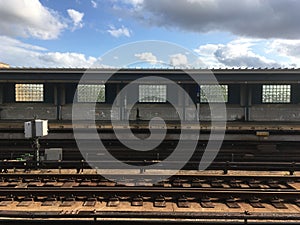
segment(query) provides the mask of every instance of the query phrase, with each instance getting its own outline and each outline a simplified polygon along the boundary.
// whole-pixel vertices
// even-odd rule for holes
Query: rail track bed
[[[0,181],[0,218],[57,220],[62,219],[81,219],[85,221],[95,220],[104,221],[123,221],[140,222],[144,220],[148,222],[179,222],[184,223],[200,221],[218,221],[229,223],[238,221],[247,222],[252,221],[256,222],[269,221],[300,222],[300,176],[283,175],[278,173],[272,173],[241,175],[232,174],[222,175],[213,173],[199,174],[192,174],[184,173],[178,174],[154,184],[152,181],[160,174],[109,174],[111,180],[106,179],[107,174],[100,174],[43,173],[10,173],[2,174]]]
[[[132,186],[139,187],[143,186],[152,187],[179,188],[177,187],[188,188],[258,188],[289,189],[296,189],[295,186],[299,185],[300,189],[300,177],[287,175],[283,176],[279,175],[222,175],[211,174],[199,175],[186,174],[174,175],[166,179],[163,177],[168,173],[161,173],[155,174],[151,173],[139,174],[87,174],[79,174],[53,173],[49,174],[45,173],[40,174],[30,173],[7,173],[1,175],[0,182],[0,188],[16,188],[20,187],[24,188],[29,187],[47,187],[51,186],[56,187],[65,187],[67,183],[69,188],[85,187],[134,187]],[[110,177],[109,181],[106,177]],[[161,180],[158,182],[154,182],[157,180]]]

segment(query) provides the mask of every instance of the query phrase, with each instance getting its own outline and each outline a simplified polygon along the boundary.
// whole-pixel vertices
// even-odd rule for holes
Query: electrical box
[[[44,160],[56,160],[54,161],[62,160],[62,148],[48,148],[50,149],[45,149],[45,153]]]
[[[43,137],[44,136],[48,135],[48,120],[35,120],[33,121],[29,121],[24,123],[24,128],[25,138]]]
[[[32,138],[32,123],[30,120],[29,122],[25,122],[24,124],[24,128],[25,138]]]
[[[48,120],[35,120],[36,132],[36,137],[42,137],[48,135]]]

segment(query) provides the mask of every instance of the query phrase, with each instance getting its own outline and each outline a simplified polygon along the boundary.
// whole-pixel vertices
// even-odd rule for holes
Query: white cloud
[[[84,15],[84,13],[79,12],[73,9],[69,9],[67,10],[68,14],[72,20],[73,22],[73,30],[80,28],[84,27],[83,26],[82,20]]]
[[[157,58],[154,54],[153,56],[153,53],[149,52],[145,52],[141,53],[138,53],[134,55],[136,57],[143,61],[148,62],[152,64],[154,64],[158,63]]]
[[[22,49],[30,50],[35,51],[46,51],[47,49],[42,47],[29,44],[24,43],[16,39],[5,36],[0,36],[0,44],[1,42],[0,48],[2,45],[2,48],[9,47],[14,47]],[[2,53],[4,53],[3,51]]]
[[[84,55],[84,54],[72,52],[48,52],[47,49],[37,46],[27,44],[15,39],[3,36],[0,36],[0,51],[1,53],[0,60],[13,66],[36,67],[92,67],[102,67],[101,60],[100,58],[90,57]]]
[[[282,56],[297,57],[299,58],[300,56],[300,40],[290,40],[276,39],[278,40],[274,40],[268,45],[270,53],[271,52],[275,52],[280,55]]]
[[[276,39],[278,40],[273,40],[268,43],[266,50],[267,53],[275,55],[282,57],[282,61],[289,62],[291,62],[289,64],[285,64],[285,66],[290,67],[300,67],[300,63],[299,59],[300,55],[300,40],[292,40]]]
[[[170,58],[170,65],[174,66],[175,67],[185,68],[189,67],[188,62],[187,56],[183,54],[179,53],[177,54],[171,55]]]
[[[0,35],[4,35],[12,37],[18,36],[25,37],[30,37],[30,36],[41,39],[56,39],[60,34],[67,26],[63,19],[58,15],[58,13],[45,7],[37,0],[0,0]]]
[[[126,4],[120,4],[121,9],[115,8],[121,11],[125,11],[122,7],[131,9],[131,15],[146,24],[151,25],[170,28],[180,28],[181,30],[205,33],[212,31],[216,31],[229,32],[236,35],[260,38],[275,38],[298,39],[300,34],[299,24],[300,18],[299,7],[300,9],[300,1],[296,0],[245,0],[241,1],[233,0],[165,0],[118,0]]]
[[[143,0],[124,0],[127,1],[129,3],[136,5],[141,4],[145,1]]]
[[[200,46],[194,51],[199,54],[200,58],[199,58],[203,63],[204,65],[202,66],[209,68],[216,68],[225,67],[224,64],[220,63],[216,57],[215,57],[214,53],[218,50],[219,46],[215,44],[208,44]]]
[[[238,39],[225,44],[210,44],[201,46],[194,51],[199,54],[201,60],[206,64],[208,68],[218,68],[233,67],[237,68],[241,67],[244,68],[251,67],[258,68],[273,67],[277,68],[282,66],[283,64],[273,59],[268,58],[265,56],[258,54],[254,52],[253,47],[260,43],[260,40],[242,39]]]
[[[86,57],[84,54],[71,52],[63,52],[65,53],[57,52],[50,52],[48,53],[40,54],[38,58],[40,61],[47,62],[47,64],[51,67],[89,67],[94,66],[95,63],[97,63],[97,59],[94,57]]]
[[[130,37],[131,35],[131,31],[127,28],[124,26],[120,27],[122,28],[117,28],[113,26],[110,26],[110,29],[107,30],[108,33],[112,35],[112,36],[117,38],[123,36]]]
[[[144,2],[144,0],[110,0],[114,3],[120,3],[129,5],[134,7],[135,8],[141,6]],[[118,8],[117,4],[116,6],[115,4],[114,6]]]
[[[144,0],[123,0],[124,2],[128,4],[132,4],[133,6],[137,6],[143,4],[144,2]]]
[[[98,3],[96,1],[92,0],[91,3],[93,8],[97,8],[98,7]]]

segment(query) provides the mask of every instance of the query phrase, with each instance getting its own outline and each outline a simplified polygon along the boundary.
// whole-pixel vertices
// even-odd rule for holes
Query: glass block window
[[[265,103],[290,103],[291,99],[291,85],[263,85],[262,96],[262,102]]]
[[[44,85],[42,84],[15,84],[15,98],[16,102],[43,102],[44,100]]]
[[[154,102],[152,103],[159,102],[157,103],[161,102],[162,103],[167,101],[167,85],[139,85],[139,102]]]
[[[210,96],[210,102],[214,103],[221,102],[228,102],[228,85],[200,85],[200,102],[203,103],[207,103],[209,102],[207,97]],[[217,89],[220,88],[220,90]],[[206,93],[207,95],[206,97]]]
[[[79,84],[77,88],[77,98],[78,102],[94,102],[96,98],[96,102],[105,102],[105,85],[99,85],[83,84]]]

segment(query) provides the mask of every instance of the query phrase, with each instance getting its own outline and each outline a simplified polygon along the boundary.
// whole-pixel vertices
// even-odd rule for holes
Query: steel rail
[[[159,188],[155,187],[151,188],[147,187],[91,187],[88,188],[84,187],[69,188],[45,187],[42,188],[38,187],[30,187],[28,188],[0,188],[0,196],[30,196],[41,197],[54,196],[65,197],[74,196],[78,197],[81,196],[102,196],[111,197],[113,196],[126,197],[130,198],[139,195],[146,197],[160,196],[178,198],[184,196],[187,198],[194,198],[198,199],[210,197],[211,198],[218,198],[227,199],[233,197],[233,198],[250,199],[254,197],[271,200],[269,199],[277,198],[285,200],[290,200],[294,201],[298,199],[300,195],[300,190],[284,190],[280,189],[276,190],[272,189],[247,190],[235,189],[227,189],[223,188],[219,189],[189,188]]]
[[[152,179],[156,179],[160,177],[165,177],[167,173],[161,172],[161,175],[152,173],[150,171],[146,173],[126,174],[113,174],[104,172],[95,174],[88,173],[78,173],[74,174],[66,173],[41,173],[43,174],[35,173],[17,173],[19,172],[11,173],[1,173],[0,181],[7,181],[10,179],[17,179],[22,180],[25,182],[30,182],[30,179],[35,180],[41,180],[50,179],[54,181],[56,180],[63,179],[71,181],[81,180],[82,181],[89,181],[94,180],[99,181],[103,181],[107,180],[106,176],[113,180],[122,178],[127,179],[131,179],[135,181],[144,181],[149,180],[150,183]],[[240,183],[245,182],[251,182],[251,180],[254,180],[262,182],[275,181],[279,183],[282,182],[300,182],[300,176],[292,175],[257,175],[259,174],[251,175],[232,175],[225,174],[221,175],[217,174],[175,174],[166,179],[163,179],[162,182],[191,182],[199,180],[204,183],[207,182],[222,181],[226,182],[234,180]]]
[[[238,213],[232,213],[224,212],[218,213],[212,212],[208,213],[202,212],[147,212],[118,211],[120,212],[112,211],[81,211],[78,213],[70,213],[59,211],[47,211],[49,212],[41,211],[32,212],[0,210],[0,217],[23,218],[143,218],[148,219],[152,218],[181,219],[191,219],[195,220],[204,219],[215,219],[224,220],[228,219],[241,220],[286,220],[300,220],[300,214],[296,213],[253,213],[249,214],[237,212]]]
[[[266,161],[258,162],[231,162],[227,161],[225,162],[213,162],[209,167],[209,169],[216,170],[224,170],[224,172],[230,170],[270,171],[288,171],[292,174],[296,171],[300,171],[300,163],[292,162],[270,162]],[[40,163],[40,168],[43,169],[78,169],[76,168],[83,169],[90,168],[90,164],[93,165],[98,165],[94,163],[101,163],[102,168],[109,169],[119,169],[114,167],[111,161],[91,161],[87,162],[82,160],[66,160],[64,161],[44,161]],[[33,161],[27,161],[5,160],[0,160],[0,169],[4,169],[25,168],[30,169],[34,163]],[[142,170],[145,166],[154,164],[160,162],[160,160],[125,160],[124,163],[138,165]],[[185,164],[185,169],[198,169],[199,161],[190,161]],[[162,169],[171,169],[179,163],[179,161],[172,161],[174,162],[163,163]]]

